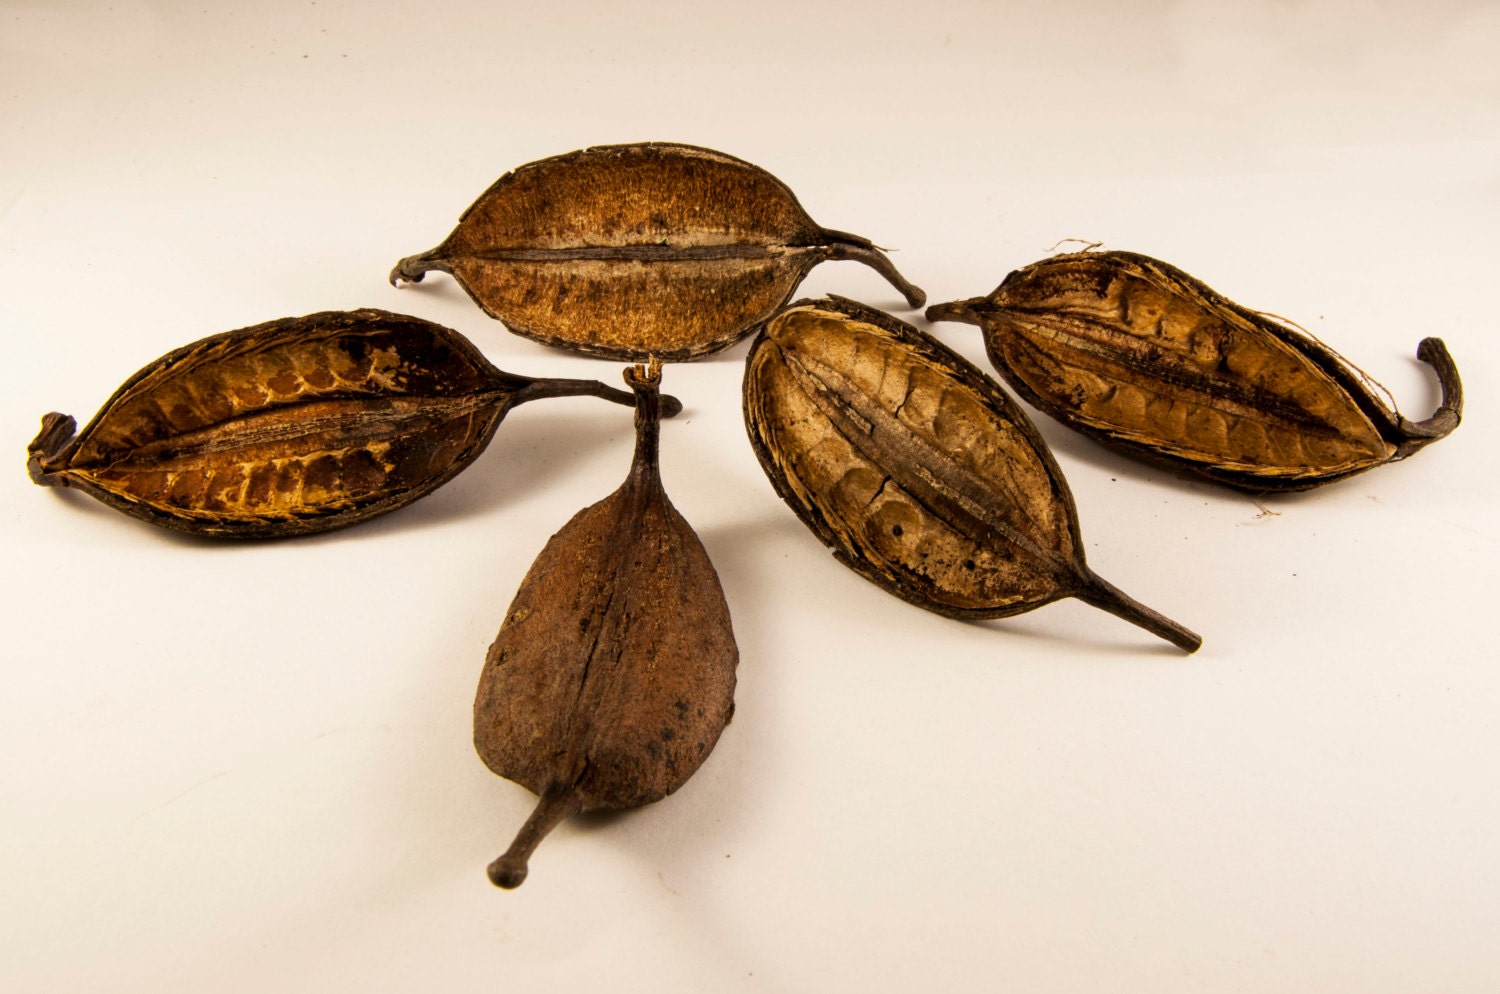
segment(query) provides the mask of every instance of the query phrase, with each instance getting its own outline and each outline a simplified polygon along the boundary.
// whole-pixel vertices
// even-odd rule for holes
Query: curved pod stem
[[[594,396],[625,406],[636,407],[637,401],[633,393],[610,387],[596,380],[572,379],[538,379],[517,391],[512,402],[512,406],[539,399],[570,396]],[[660,417],[672,418],[682,411],[681,401],[670,395],[660,395]]]
[[[830,241],[828,248],[828,258],[832,260],[848,260],[860,262],[874,269],[902,294],[910,308],[920,309],[926,302],[926,293],[905,278],[886,254],[867,239],[857,235],[824,228],[823,233]]]
[[[1397,458],[1403,458],[1433,441],[1443,438],[1457,427],[1461,419],[1463,403],[1463,389],[1456,365],[1444,342],[1440,338],[1427,337],[1418,344],[1417,359],[1431,366],[1438,379],[1441,395],[1440,405],[1432,416],[1420,422],[1412,422],[1403,417],[1398,420],[1397,429],[1404,437],[1398,445]]]

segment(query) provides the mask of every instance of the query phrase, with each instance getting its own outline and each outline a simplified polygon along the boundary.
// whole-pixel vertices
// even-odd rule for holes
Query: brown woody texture
[[[611,496],[579,513],[550,539],[526,575],[489,650],[474,704],[474,743],[488,768],[540,795],[540,801],[506,853],[488,867],[495,885],[512,888],[524,881],[533,849],[553,827],[577,812],[630,808],[656,801],[679,788],[707,757],[732,714],[738,652],[719,579],[700,541],[663,492],[658,469],[658,374],[636,366],[625,373],[637,397],[637,444],[629,477]]]
[[[782,182],[758,167],[716,151],[681,144],[645,143],[590,148],[524,165],[499,179],[466,211],[455,229],[438,248],[401,260],[390,273],[391,282],[418,281],[431,269],[450,273],[482,308],[517,334],[554,346],[614,359],[690,360],[728,348],[786,302],[813,265],[829,259],[854,259],[876,268],[917,308],[926,300],[921,290],[909,284],[867,239],[817,226]]]
[[[778,493],[840,560],[877,585],[921,607],[952,617],[976,619],[1012,616],[1069,595],[1110,611],[1191,652],[1202,642],[1197,635],[1129,598],[1087,568],[1072,495],[1044,442],[1018,407],[982,372],[923,333],[879,311],[839,298],[800,303],[772,319],[751,346],[744,385],[744,409],[752,446]]]
[[[52,412],[28,450],[28,472],[39,485],[76,488],[127,514],[170,529],[211,537],[273,538],[341,528],[404,506],[451,479],[479,455],[508,411],[517,404],[544,397],[589,394],[630,405],[631,395],[594,381],[526,378],[496,370],[463,336],[450,329],[409,316],[368,309],[277,320],[203,339],[160,358],[131,377],[76,437],[74,418]]]
[[[1426,421],[1410,422],[1381,400],[1347,361],[1315,339],[1267,315],[1239,306],[1175,267],[1139,254],[1113,251],[1063,254],[1012,272],[990,296],[935,305],[926,312],[929,320],[958,320],[980,325],[994,367],[1028,403],[1083,433],[1132,455],[1250,491],[1295,491],[1329,483],[1406,456],[1452,431],[1460,421],[1463,393],[1455,365],[1440,338],[1423,339],[1416,355],[1435,369],[1444,395],[1438,411]]]

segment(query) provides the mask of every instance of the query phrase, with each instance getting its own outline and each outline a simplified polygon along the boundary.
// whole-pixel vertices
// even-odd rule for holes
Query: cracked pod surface
[[[1129,455],[1251,492],[1306,490],[1406,457],[1452,431],[1460,422],[1463,390],[1455,365],[1441,339],[1423,339],[1416,356],[1434,368],[1444,395],[1438,411],[1426,421],[1410,422],[1385,403],[1349,362],[1309,335],[1267,315],[1239,306],[1173,266],[1139,254],[1115,251],[1061,254],[1012,272],[991,295],[932,306],[927,312],[929,320],[955,320],[980,325],[993,366],[1027,402],[1072,428]]]
[[[744,384],[744,412],[752,446],[778,494],[843,563],[886,590],[929,610],[952,617],[978,619],[1011,616],[1071,595],[1119,616],[1190,652],[1199,647],[1199,636],[1129,598],[1087,567],[1072,495],[1047,447],[1023,412],[984,374],[934,339],[882,312],[841,298],[799,303],[771,320],[750,348]]]
[[[516,333],[549,345],[613,359],[681,362],[727,349],[787,301],[812,267],[825,260],[852,259],[874,267],[917,308],[926,296],[900,276],[888,258],[863,237],[820,227],[811,219],[788,187],[763,169],[716,151],[683,144],[643,143],[593,147],[529,163],[500,178],[466,211],[449,237],[435,249],[400,260],[390,274],[391,282],[420,281],[429,270],[448,272],[483,309]]]
[[[632,396],[594,381],[529,378],[500,371],[458,332],[414,317],[371,309],[325,312],[273,321],[206,338],[163,356],[128,379],[79,434],[70,416],[50,413],[28,451],[28,472],[39,485],[75,488],[122,512],[159,526],[207,537],[276,538],[339,529],[404,506],[444,484],[479,456],[512,406],[545,397],[590,394],[628,405]]]

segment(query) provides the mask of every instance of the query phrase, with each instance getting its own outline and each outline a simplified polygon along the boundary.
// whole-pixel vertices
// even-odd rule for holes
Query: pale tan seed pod
[[[787,301],[812,267],[826,260],[853,259],[877,269],[917,309],[926,296],[898,273],[888,257],[863,237],[817,226],[787,186],[763,169],[719,152],[682,144],[644,143],[594,147],[530,163],[500,178],[463,215],[454,231],[437,248],[401,260],[390,273],[391,282],[418,281],[431,269],[449,273],[484,310],[518,334],[552,346],[613,359],[683,361],[709,355],[733,345]]]
[[[1199,647],[1200,637],[1127,596],[1087,567],[1073,497],[1046,445],[1022,411],[988,377],[933,339],[880,311],[839,298],[800,303],[767,322],[747,357],[743,407],[752,445],[776,491],[842,562],[884,589],[931,611],[957,618],[999,618],[1025,612],[1060,598],[1075,597],[1115,614],[1190,652]]]

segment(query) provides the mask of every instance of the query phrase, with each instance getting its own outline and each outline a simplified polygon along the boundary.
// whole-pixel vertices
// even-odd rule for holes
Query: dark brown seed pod
[[[45,415],[41,432],[28,448],[28,473],[40,485],[76,488],[119,510],[162,527],[212,537],[277,538],[341,528],[406,505],[448,481],[477,457],[512,406],[539,398],[587,394],[630,405],[632,395],[594,381],[526,378],[497,370],[458,332],[414,317],[367,309],[277,320],[203,339],[160,358],[132,376],[76,437],[74,418],[56,413]]]
[[[707,757],[732,714],[738,652],[718,577],[699,539],[663,493],[658,470],[658,369],[628,368],[624,376],[637,396],[635,456],[626,482],[610,496],[579,513],[550,539],[527,573],[488,654],[474,704],[474,742],[489,769],[540,795],[539,803],[506,853],[489,866],[489,877],[498,887],[516,887],[525,879],[529,857],[544,835],[578,811],[627,809],[656,801],[678,789]]]
[[[1314,338],[1271,317],[1239,306],[1185,273],[1158,260],[1127,252],[1085,252],[1055,256],[1011,273],[990,296],[935,305],[927,310],[929,320],[956,320],[980,325],[994,367],[1028,403],[1075,429],[1128,454],[1252,492],[1297,491],[1332,482],[1406,456],[1451,432],[1461,421],[1462,387],[1455,365],[1441,339],[1425,338],[1416,356],[1434,368],[1442,390],[1442,405],[1427,421],[1410,422],[1386,404],[1348,362]]]
[[[824,260],[851,259],[872,266],[898,289],[914,309],[925,303],[925,294],[902,278],[886,255],[862,237],[817,226],[788,187],[760,168],[719,152],[681,144],[645,143],[595,147],[530,163],[500,178],[465,212],[456,228],[438,248],[400,260],[390,274],[391,282],[420,281],[430,269],[450,273],[481,307],[516,333],[549,345],[614,359],[680,361],[702,357],[728,348],[785,303],[811,268]]]
[[[1006,617],[1070,595],[1109,611],[1191,652],[1201,644],[1200,637],[1126,596],[1087,567],[1073,498],[1049,450],[1023,412],[984,374],[925,334],[879,311],[842,298],[799,303],[771,320],[751,347],[744,384],[744,408],[751,444],[778,493],[839,559],[869,580],[912,603],[950,617],[974,619]]]

